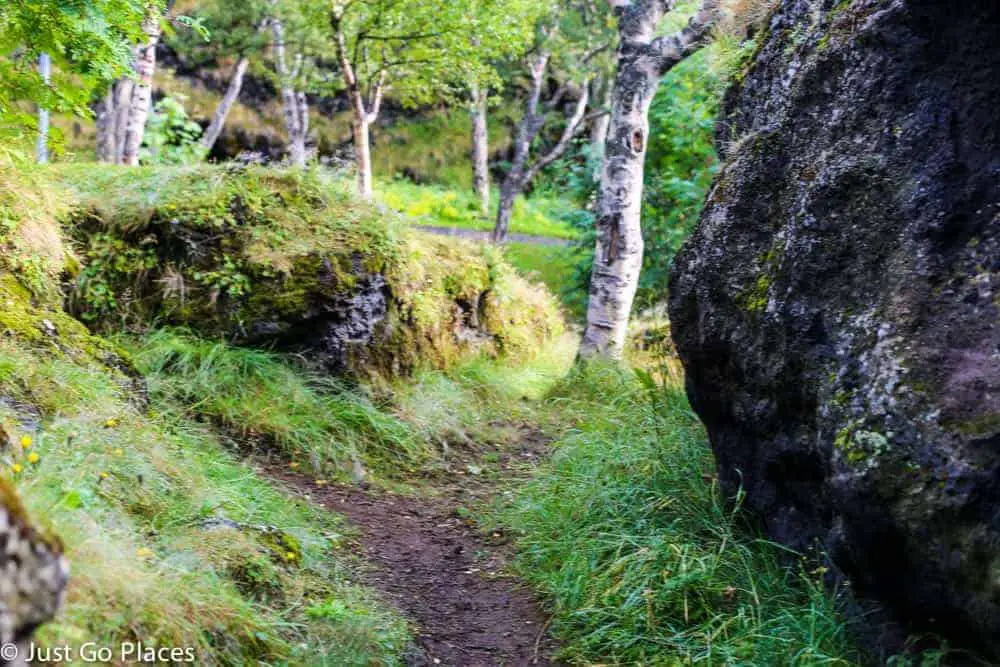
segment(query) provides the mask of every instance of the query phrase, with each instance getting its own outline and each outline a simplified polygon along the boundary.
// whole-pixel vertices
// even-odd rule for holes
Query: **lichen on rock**
[[[780,5],[745,76],[728,91],[717,142],[731,150],[709,196],[698,229],[677,259],[670,290],[672,330],[685,367],[691,403],[705,421],[726,487],[745,489],[748,504],[776,538],[801,550],[819,545],[851,579],[862,598],[878,600],[903,627],[942,635],[955,643],[1000,656],[1000,513],[1000,207],[1000,142],[995,99],[1000,99],[999,4],[982,0],[954,5],[923,0],[787,0]]]

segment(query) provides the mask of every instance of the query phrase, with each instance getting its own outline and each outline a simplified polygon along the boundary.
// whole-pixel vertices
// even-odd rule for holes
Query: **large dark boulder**
[[[1000,3],[995,0],[783,0],[759,41],[760,49],[727,97],[718,139],[725,159],[694,236],[677,258],[669,294],[674,338],[687,372],[688,392],[709,433],[725,486],[746,489],[746,502],[776,538],[799,549],[819,547],[848,575],[861,596],[877,600],[912,629],[930,631],[1000,656],[1000,123]]]

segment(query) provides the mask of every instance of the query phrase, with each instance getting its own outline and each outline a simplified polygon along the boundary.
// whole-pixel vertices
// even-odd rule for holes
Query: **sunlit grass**
[[[492,216],[496,210],[496,195],[491,208],[491,216],[481,216],[478,200],[471,190],[453,189],[432,185],[417,185],[405,180],[381,182],[377,187],[377,196],[383,204],[401,213],[413,224],[491,231],[495,222]],[[516,202],[509,232],[565,239],[572,239],[578,237],[578,231],[559,217],[567,205],[563,200],[542,198],[519,198]]]

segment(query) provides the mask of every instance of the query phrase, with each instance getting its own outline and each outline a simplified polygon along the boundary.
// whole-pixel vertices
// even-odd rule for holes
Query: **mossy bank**
[[[407,374],[419,366],[446,367],[470,353],[517,355],[534,349],[562,329],[556,302],[545,292],[522,281],[495,250],[413,233],[392,214],[353,199],[344,183],[324,174],[258,168],[201,166],[134,170],[67,167],[57,173],[76,203],[66,228],[82,267],[72,278],[70,310],[99,331],[143,330],[157,324],[184,325],[204,335],[223,336],[232,341],[306,352],[309,358],[329,370],[367,376]]]

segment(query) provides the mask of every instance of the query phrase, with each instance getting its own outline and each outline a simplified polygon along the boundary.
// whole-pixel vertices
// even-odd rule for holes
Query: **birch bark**
[[[36,149],[36,161],[40,164],[47,164],[49,160],[49,149],[48,145],[50,116],[48,108],[39,107],[38,112],[38,133]],[[39,57],[38,67],[40,76],[46,85],[50,85],[51,75],[51,60],[48,53],[42,53]]]
[[[662,0],[612,0],[618,19],[620,41],[616,77],[613,88],[610,124],[603,161],[597,212],[597,240],[589,294],[587,321],[580,349],[580,357],[606,356],[619,359],[623,353],[629,317],[637,288],[644,250],[641,225],[644,162],[648,140],[648,110],[662,76],[704,44],[718,16],[718,0],[705,0],[684,29],[670,36],[656,37],[656,32],[665,14],[673,7],[673,3]]]
[[[294,74],[289,68],[287,62],[283,22],[273,17],[270,22],[273,40],[272,45],[275,67],[278,78],[286,131],[288,138],[289,161],[293,166],[305,167],[307,156],[305,145],[308,128],[308,107],[303,93],[296,91],[294,84]]]
[[[139,152],[151,106],[152,86],[156,63],[156,50],[160,37],[160,11],[154,7],[150,6],[143,24],[143,31],[147,38],[147,43],[140,47],[137,63],[137,80],[132,90],[131,99],[127,115],[127,121],[122,149],[121,163],[135,167],[139,162]]]
[[[501,185],[500,199],[495,226],[491,238],[496,245],[506,242],[515,201],[541,171],[565,153],[573,139],[584,127],[585,115],[589,100],[589,81],[585,83],[569,117],[563,133],[555,146],[548,152],[529,165],[532,143],[547,122],[547,114],[540,107],[541,94],[550,57],[549,53],[541,51],[531,66],[532,83],[525,113],[518,128],[514,143],[514,157],[509,171]],[[553,103],[557,103],[561,97],[561,92],[556,94]]]
[[[342,22],[342,16],[335,11],[331,17],[338,57],[347,88],[353,115],[353,136],[356,160],[358,191],[360,196],[365,199],[370,199],[374,196],[370,141],[370,126],[378,119],[387,81],[387,72],[384,68],[378,71],[368,93],[367,99],[359,81],[348,50]]]
[[[211,151],[222,132],[227,118],[241,91],[244,78],[250,62],[248,56],[242,56],[237,62],[226,91],[215,111],[211,122],[203,135],[201,143],[206,155]]]
[[[474,188],[479,201],[481,214],[485,216],[489,214],[490,204],[489,156],[487,115],[488,111],[488,91],[481,89],[477,85],[472,92],[472,146],[473,180]]]

